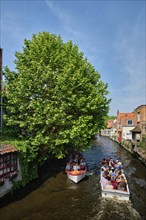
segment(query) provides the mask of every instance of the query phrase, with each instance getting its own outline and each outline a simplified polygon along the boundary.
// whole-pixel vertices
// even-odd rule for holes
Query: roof
[[[143,107],[146,107],[146,105],[144,104],[142,105],[141,105],[134,109],[134,111],[135,111]]]
[[[133,132],[137,133],[141,133],[141,128],[137,125],[134,129],[130,130]]]
[[[0,155],[4,155],[3,154],[16,152],[18,150],[16,148],[10,145],[6,144],[0,144]]]
[[[135,113],[133,112],[129,113],[119,113],[117,116],[117,120],[121,120],[122,117],[128,118],[129,117],[130,118],[135,116]]]

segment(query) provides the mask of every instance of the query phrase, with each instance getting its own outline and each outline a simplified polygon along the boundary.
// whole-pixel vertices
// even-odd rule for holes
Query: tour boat
[[[107,198],[122,200],[128,201],[130,198],[130,193],[129,188],[127,183],[126,190],[126,191],[115,189],[108,188],[109,185],[106,186],[108,187],[104,187],[104,184],[101,182],[103,181],[100,182],[101,184],[102,197]],[[102,181],[102,176],[101,175],[101,179]]]
[[[113,182],[109,181],[105,178],[103,176],[102,171],[100,174],[100,179],[101,189],[101,193],[102,197],[106,198],[115,199],[128,201],[130,198],[130,193],[127,181],[123,170],[122,171],[122,175],[124,178],[126,182],[126,186],[125,190],[120,190],[115,187],[114,188]]]
[[[68,176],[69,179],[76,183],[77,183],[83,179],[86,175],[86,169],[84,170],[74,171],[70,171],[66,170],[66,172]]]

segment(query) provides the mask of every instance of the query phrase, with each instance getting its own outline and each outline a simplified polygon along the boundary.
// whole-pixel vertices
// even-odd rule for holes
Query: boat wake
[[[101,197],[99,200],[99,202],[98,207],[95,207],[94,214],[97,210],[97,214],[92,218],[89,220],[102,220],[106,219],[123,220],[142,220],[142,219],[137,211],[132,207],[132,203],[129,201],[123,201],[111,199],[106,199]]]

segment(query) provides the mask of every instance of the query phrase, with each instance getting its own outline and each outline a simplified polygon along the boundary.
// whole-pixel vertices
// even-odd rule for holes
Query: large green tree
[[[15,71],[10,71],[8,67],[5,68],[5,75],[6,83],[5,94],[7,101],[7,113],[5,118],[7,125],[13,127],[18,134],[22,136],[27,140],[26,151],[35,158],[45,159],[49,153],[53,154],[57,157],[63,157],[67,151],[71,148],[78,150],[85,149],[90,146],[90,141],[98,131],[104,127],[106,118],[108,113],[110,100],[106,97],[108,93],[106,84],[102,82],[100,75],[88,61],[84,57],[83,53],[79,52],[78,47],[70,41],[66,43],[63,42],[61,37],[45,32],[33,35],[31,40],[24,40],[24,44],[22,52],[16,52],[16,61],[15,59],[16,69]]]

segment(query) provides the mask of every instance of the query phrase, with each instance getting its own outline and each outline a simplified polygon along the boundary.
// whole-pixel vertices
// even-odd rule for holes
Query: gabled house
[[[108,136],[118,141],[119,142],[121,142],[125,140],[130,140],[132,143],[133,149],[137,147],[137,146],[140,142],[145,135],[146,137],[146,105],[139,105],[134,111],[130,113],[120,113],[118,110],[117,115],[117,116],[115,120],[108,120],[106,129],[105,129],[101,131],[101,135]]]
[[[134,129],[134,128],[136,124],[136,116],[134,112],[130,113],[120,113],[118,112],[116,120],[117,132],[117,140],[120,142],[124,140],[132,140],[132,135],[131,130]]]

